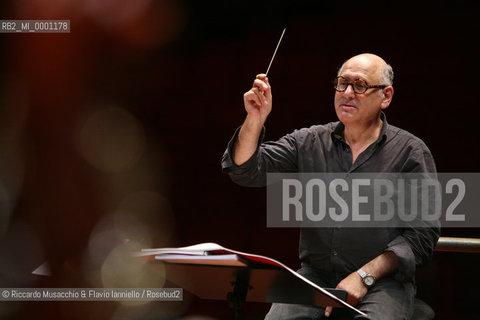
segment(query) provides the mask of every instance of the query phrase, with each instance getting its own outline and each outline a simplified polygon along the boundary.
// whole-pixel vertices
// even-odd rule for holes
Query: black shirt
[[[352,164],[352,154],[350,148],[343,138],[344,125],[340,122],[334,122],[323,125],[317,125],[295,131],[274,142],[263,142],[264,130],[262,132],[257,150],[249,160],[239,167],[234,162],[232,156],[239,129],[235,133],[228,146],[222,160],[222,170],[230,175],[233,181],[244,186],[265,186],[267,172],[388,172],[399,172],[432,173],[436,171],[433,157],[424,142],[406,131],[388,124],[385,116],[382,112],[383,125],[378,139],[357,157],[356,161]],[[346,275],[356,270],[385,251],[393,251],[398,258],[399,265],[395,278],[400,281],[413,281],[416,266],[424,264],[430,259],[439,236],[439,225],[428,228],[307,228],[301,230],[300,241],[300,258],[303,263],[307,263],[319,269]]]

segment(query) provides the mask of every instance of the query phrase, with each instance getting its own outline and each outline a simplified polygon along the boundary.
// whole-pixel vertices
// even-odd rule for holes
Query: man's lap
[[[368,315],[370,320],[388,320],[393,319],[397,320],[410,319],[413,312],[413,303],[415,291],[413,284],[410,283],[404,284],[397,281],[392,278],[387,277],[378,280],[372,288],[368,292],[359,304],[355,307]],[[334,309],[329,319],[324,317],[324,308],[304,305],[282,304],[273,304],[265,320],[281,319],[285,320],[316,319],[344,320],[349,319],[364,319],[363,317],[354,315],[350,310],[338,308]],[[297,272],[323,287],[330,287],[334,288],[341,279],[339,275],[321,273],[310,267],[304,266]]]

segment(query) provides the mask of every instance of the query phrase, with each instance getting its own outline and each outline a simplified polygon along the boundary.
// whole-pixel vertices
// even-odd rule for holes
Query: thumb
[[[332,307],[331,306],[327,306],[325,310],[324,316],[325,315],[327,317],[329,317],[332,311]]]

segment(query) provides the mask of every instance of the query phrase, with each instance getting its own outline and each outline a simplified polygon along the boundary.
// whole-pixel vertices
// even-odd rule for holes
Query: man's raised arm
[[[247,112],[246,118],[240,130],[234,149],[233,159],[236,165],[241,165],[247,161],[254,154],[257,147],[259,138],[264,124],[272,108],[272,97],[271,88],[266,75],[264,74],[259,74],[254,81],[251,89],[244,94],[244,105]]]

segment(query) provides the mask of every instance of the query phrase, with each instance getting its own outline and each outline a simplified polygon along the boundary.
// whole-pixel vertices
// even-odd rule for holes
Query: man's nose
[[[343,91],[344,95],[349,96],[353,96],[351,97],[355,96],[355,92],[354,91],[353,86],[352,84],[348,84],[348,85],[344,92]]]

